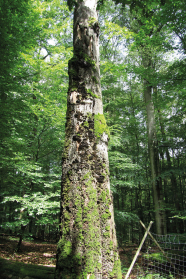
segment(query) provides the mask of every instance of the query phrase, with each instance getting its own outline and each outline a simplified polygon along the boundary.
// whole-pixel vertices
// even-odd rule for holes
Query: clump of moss
[[[119,257],[117,260],[117,253],[114,253],[115,260],[114,261],[114,266],[112,272],[110,272],[110,277],[113,278],[122,279],[121,267],[121,263]]]
[[[99,96],[95,94],[89,89],[87,89],[87,93],[89,94],[94,98],[99,98]]]
[[[63,155],[63,159],[66,159],[68,155],[69,147],[70,149],[71,140],[70,139],[66,141],[65,141]]]
[[[111,213],[109,212],[105,213],[104,212],[101,216],[102,221],[105,223],[105,221],[109,219],[110,217],[111,219]]]
[[[106,226],[105,229],[106,231],[110,231],[110,226]]]
[[[98,83],[97,78],[94,76],[92,76],[93,83],[94,81],[97,85]]]
[[[100,195],[100,199],[103,200],[101,201],[105,203],[107,198],[107,194],[106,191],[102,191]]]
[[[72,248],[72,243],[70,241],[66,241],[63,239],[61,239],[60,241],[59,239],[58,246],[60,249],[61,250],[63,250],[63,257],[65,258],[71,254]]]
[[[70,91],[70,92],[77,91],[78,91],[78,88],[76,87],[72,87]]]
[[[97,138],[101,138],[102,134],[105,133],[107,134],[110,139],[110,134],[108,126],[107,126],[105,118],[103,114],[99,114],[99,113],[95,115],[94,116],[94,131],[95,135]]]
[[[83,179],[85,180],[90,178],[91,174],[92,173],[88,172],[84,175]]]
[[[66,203],[68,203],[69,199],[69,195],[70,185],[71,185],[70,181],[68,177],[66,177],[66,178],[63,182],[63,198]]]
[[[86,120],[83,124],[83,126],[88,127],[89,127],[89,125],[87,121]]]
[[[67,272],[68,268],[72,265],[71,252],[72,254],[72,244],[71,242],[66,240],[65,237],[61,237],[63,238],[58,242],[58,248],[57,246],[58,252],[58,263],[59,267],[66,269]]]
[[[88,66],[92,67],[92,68],[95,73],[96,69],[96,62],[92,59],[86,54],[83,54],[83,57],[86,62],[87,62]]]
[[[88,21],[90,27],[94,27],[92,26],[96,23],[98,23],[97,19],[93,17],[91,17]]]
[[[93,114],[89,112],[88,111],[87,116],[88,118],[92,120],[93,118]]]

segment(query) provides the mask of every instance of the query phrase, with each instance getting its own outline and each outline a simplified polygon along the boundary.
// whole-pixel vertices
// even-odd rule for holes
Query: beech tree
[[[97,0],[79,0],[75,2],[73,33],[73,45],[74,49],[72,58],[69,62],[69,84],[67,105],[66,128],[66,133],[62,169],[61,223],[61,238],[58,244],[56,272],[55,278],[121,278],[121,269],[118,254],[113,212],[112,196],[110,191],[109,176],[109,166],[107,148],[109,137],[109,131],[103,113],[102,99],[100,82],[99,57],[99,30],[98,17],[96,9],[97,5]]]
[[[136,46],[141,60],[141,76],[143,83],[143,92],[146,109],[147,126],[148,144],[148,149],[151,172],[154,206],[155,211],[156,229],[157,234],[167,234],[166,219],[163,201],[163,192],[161,176],[160,172],[159,159],[158,142],[156,129],[155,112],[153,100],[152,96],[153,90],[155,91],[157,84],[155,77],[155,73],[156,71],[155,67],[156,63],[156,57],[162,49],[163,42],[165,38],[163,31],[163,24],[158,20],[160,8],[156,2],[152,12],[152,6],[144,6],[142,12],[137,11],[133,10],[133,17],[138,19],[136,23],[136,19],[133,21],[137,24],[133,28],[135,35]],[[146,19],[147,25],[145,22]]]
[[[160,173],[159,161],[158,142],[156,131],[155,113],[152,95],[153,89],[155,89],[157,85],[157,81],[155,77],[155,73],[156,71],[154,66],[156,58],[159,53],[163,51],[162,47],[165,40],[165,36],[163,32],[164,23],[159,19],[162,8],[161,8],[164,4],[159,1],[152,2],[144,1],[131,1],[113,0],[117,3],[120,3],[124,6],[130,3],[130,11],[128,23],[129,28],[133,33],[133,40],[134,40],[132,48],[136,50],[139,56],[140,66],[140,71],[138,70],[139,76],[143,84],[143,93],[146,110],[147,135],[148,137],[148,150],[151,173],[151,181],[153,193],[154,206],[156,225],[156,232],[159,234],[166,234],[166,220],[163,199],[163,191]]]
[[[2,128],[0,138],[0,172],[1,176],[0,187],[1,191],[0,202],[0,228],[3,232],[20,233],[21,237],[39,237],[43,239],[50,236],[56,237],[59,220],[60,183],[61,175],[61,155],[64,141],[66,106],[66,93],[68,86],[68,75],[67,71],[68,61],[71,56],[72,35],[68,31],[72,22],[69,10],[65,2],[54,1],[32,1],[27,5],[25,0],[17,4],[4,1],[6,5],[1,5],[0,19],[5,25],[0,37],[3,43],[0,47],[3,54],[0,70],[0,116],[0,123]]]

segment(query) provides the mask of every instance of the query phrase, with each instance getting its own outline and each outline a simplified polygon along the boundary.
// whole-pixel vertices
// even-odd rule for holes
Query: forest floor
[[[57,244],[55,244],[32,240],[34,241],[24,241],[22,242],[20,252],[16,252],[17,245],[19,239],[14,237],[10,237],[4,236],[0,238],[0,258],[28,264],[42,265],[44,266],[55,267],[56,262],[56,258]]]
[[[121,262],[121,265],[123,277],[124,278],[126,274],[127,273],[133,259],[135,255],[138,248],[138,245],[134,244],[127,244],[120,248],[119,249],[120,258]],[[141,251],[139,254],[139,258],[137,260],[135,265],[130,274],[129,278],[132,279],[137,279],[138,277],[139,270],[138,270],[140,258],[141,254],[142,255]]]
[[[22,241],[20,252],[16,252],[17,245],[19,239],[14,237],[8,236],[0,236],[0,258],[5,260],[9,260],[14,262],[28,264],[43,266],[48,267],[55,267],[56,262],[56,258],[57,244],[55,243],[36,241],[35,240],[31,241]],[[135,254],[137,249],[137,245],[127,245],[123,248],[119,249],[123,275],[126,274],[128,269]],[[135,273],[129,277],[132,278],[137,278]]]

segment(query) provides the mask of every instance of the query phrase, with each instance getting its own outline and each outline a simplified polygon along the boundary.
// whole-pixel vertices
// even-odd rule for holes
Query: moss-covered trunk
[[[67,113],[66,132],[65,146],[63,155],[61,211],[61,238],[58,245],[55,279],[78,278],[94,278],[98,279],[105,278],[121,278],[121,270],[118,255],[113,213],[113,207],[109,181],[109,168],[107,148],[109,133],[103,114],[102,99],[100,83],[99,64],[99,28],[96,9],[97,4],[97,0],[78,0],[74,13],[73,41],[74,47],[74,53],[73,57],[69,62],[69,83]]]

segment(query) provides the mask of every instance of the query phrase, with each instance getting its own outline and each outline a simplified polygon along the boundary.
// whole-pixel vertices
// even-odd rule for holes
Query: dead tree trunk
[[[109,175],[109,166],[107,148],[109,133],[103,113],[102,99],[100,82],[99,63],[99,28],[96,9],[97,4],[97,0],[77,0],[76,7],[74,13],[73,39],[74,51],[73,57],[69,62],[69,82],[65,144],[63,156],[62,177],[61,216],[61,238],[58,244],[55,279],[64,278],[94,278],[98,279],[105,278],[122,278],[121,274],[120,261],[118,255],[114,221],[112,197],[110,192]]]

